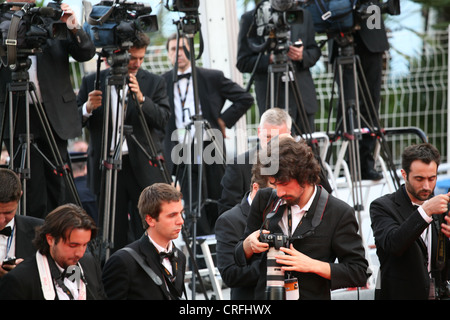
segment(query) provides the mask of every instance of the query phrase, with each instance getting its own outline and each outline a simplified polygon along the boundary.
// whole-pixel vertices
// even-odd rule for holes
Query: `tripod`
[[[12,81],[7,86],[9,106],[8,111],[5,107],[2,123],[2,136],[0,141],[3,141],[3,136],[7,112],[9,117],[9,151],[12,155],[9,167],[18,173],[22,181],[23,196],[21,197],[20,208],[19,212],[24,216],[27,212],[27,182],[32,177],[30,155],[32,146],[42,158],[52,169],[54,175],[63,177],[66,187],[68,188],[74,202],[81,207],[81,202],[68,164],[64,163],[43,106],[38,97],[35,85],[29,78],[28,70],[31,65],[31,60],[27,57],[20,56],[17,63],[17,67],[11,74]],[[39,148],[30,131],[30,99],[38,117],[38,121],[50,150],[50,156],[45,155]],[[24,109],[25,111],[25,133],[19,135],[19,144],[15,152],[14,140],[19,111],[22,106],[18,104],[22,98],[25,99]],[[15,169],[14,159],[19,156],[20,151],[20,165]],[[13,106],[15,98],[17,106]]]
[[[336,129],[334,140],[340,137],[344,139],[342,152],[348,147],[348,157],[350,169],[352,198],[354,203],[354,207],[361,221],[360,213],[364,210],[362,191],[362,183],[359,142],[362,137],[362,124],[367,127],[370,134],[378,139],[380,145],[380,149],[384,154],[383,158],[387,160],[389,165],[392,178],[399,188],[400,183],[394,166],[392,162],[392,158],[380,124],[373,100],[370,94],[369,87],[362,68],[359,56],[355,55],[353,33],[346,33],[344,37],[339,36],[335,38],[339,49],[339,54],[335,61],[334,66],[335,82],[339,81],[339,98],[340,110],[338,110],[338,122]],[[363,101],[367,117],[364,117],[361,112],[360,101]]]
[[[300,125],[295,121],[292,122],[296,130],[299,135],[309,136],[312,132],[312,130],[306,113],[301,95],[298,81],[295,75],[295,69],[291,60],[287,58],[286,52],[282,51],[277,51],[274,55],[273,63],[269,64],[268,71],[268,82],[267,89],[266,108],[281,107],[280,102],[280,91],[281,81],[285,81],[284,94],[284,108],[287,113],[290,114],[289,106],[290,92],[292,93],[297,111]]]
[[[175,181],[176,184],[180,182],[184,196],[188,203],[185,203],[186,208],[185,215],[190,223],[190,235],[192,239],[192,253],[191,258],[194,268],[197,269],[196,257],[197,247],[198,224],[202,217],[202,211],[204,204],[214,203],[214,200],[204,199],[203,194],[205,190],[204,184],[204,172],[209,169],[205,166],[204,151],[205,145],[203,139],[211,140],[210,146],[213,146],[216,155],[224,168],[225,162],[223,151],[223,145],[218,145],[209,123],[206,119],[204,119],[199,107],[199,99],[197,79],[197,69],[195,63],[196,58],[195,53],[194,38],[195,32],[200,31],[200,24],[197,16],[193,15],[178,22],[176,44],[176,57],[178,57],[179,49],[184,50],[185,55],[189,58],[190,65],[192,69],[190,82],[192,81],[191,91],[193,95],[194,109],[189,118],[189,122],[183,124],[185,131],[180,144],[183,148],[183,162],[176,158],[181,154],[172,151],[172,157],[175,162],[179,163],[176,170]],[[196,273],[192,273],[192,299],[195,300]],[[176,60],[174,66],[174,83],[178,82],[178,61]],[[196,182],[194,175],[194,169],[197,169],[196,176]],[[203,288],[202,280],[198,273],[200,283]],[[183,37],[180,38],[180,31],[183,31]],[[198,192],[194,200],[194,191]],[[190,46],[188,51],[184,44]],[[187,239],[185,239],[187,246],[189,246]],[[200,32],[200,41],[202,41],[202,37]],[[196,207],[192,206],[195,201]],[[180,42],[184,43],[182,44],[180,49]]]
[[[269,64],[268,71],[267,96],[266,101],[266,108],[281,107],[280,102],[280,91],[281,81],[285,81],[284,94],[284,109],[290,115],[290,92],[294,100],[294,104],[298,114],[299,122],[293,121],[292,123],[296,130],[297,134],[307,141],[321,167],[320,178],[320,183],[328,192],[332,192],[320,153],[317,141],[312,136],[313,131],[305,109],[300,90],[298,80],[295,74],[295,69],[292,61],[288,59],[286,50],[275,50],[273,63]],[[253,73],[258,68],[255,64]],[[262,53],[261,51],[257,60],[258,62]],[[248,88],[251,84],[250,82]]]

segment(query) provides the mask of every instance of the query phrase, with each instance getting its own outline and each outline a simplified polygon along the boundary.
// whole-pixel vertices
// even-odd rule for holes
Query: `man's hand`
[[[303,45],[299,47],[291,45],[287,54],[288,57],[293,61],[302,61],[303,59]],[[301,42],[301,40],[298,41]]]
[[[279,250],[287,254],[285,255],[279,255],[275,256],[277,264],[285,265],[281,268],[285,271],[295,271],[305,273],[314,273],[324,278],[329,279],[331,278],[331,269],[329,264],[325,262],[313,259],[295,249],[291,243],[290,248],[281,247]]]
[[[224,138],[226,138],[226,125],[225,123],[221,118],[217,118],[217,121],[220,129]]]
[[[8,272],[12,270],[25,259],[21,259],[16,259],[15,264],[9,265],[0,265],[0,278],[7,274]]]
[[[93,112],[96,109],[101,106],[102,102],[102,91],[100,90],[94,90],[89,93],[87,102],[86,103],[86,110],[89,114]]]
[[[74,12],[68,4],[62,2],[61,7],[62,12],[63,10],[63,14],[59,20],[65,23],[66,23],[68,29],[72,31],[72,32],[76,32],[80,27],[76,16]]]
[[[140,89],[139,84],[137,80],[135,75],[131,74],[129,74],[129,85],[128,83],[129,88],[132,92],[136,94],[137,100],[138,103],[141,104],[144,102],[144,96]]]
[[[267,243],[261,242],[259,241],[260,231],[258,230],[256,231],[255,231],[246,238],[243,243],[243,247],[245,254],[246,258],[248,259],[255,253],[260,253],[265,251],[269,249],[269,244]],[[270,233],[270,232],[266,230],[262,230],[263,233]]]
[[[450,193],[446,193],[448,194],[443,194],[437,195],[430,199],[426,201],[422,204],[422,208],[426,213],[429,217],[433,214],[440,214],[444,213],[448,211],[448,206],[450,199]]]

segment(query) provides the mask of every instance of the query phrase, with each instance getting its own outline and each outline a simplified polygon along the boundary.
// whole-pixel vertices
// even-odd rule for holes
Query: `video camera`
[[[172,0],[172,6],[169,5],[169,0],[166,0],[165,6],[169,11],[182,12],[186,15],[180,19],[177,23],[184,34],[189,35],[193,35],[200,30],[200,25],[199,14],[198,10],[200,5],[199,0]]]
[[[14,71],[22,67],[30,67],[17,59],[25,57],[42,51],[42,47],[47,44],[47,39],[63,40],[67,39],[67,27],[65,23],[59,20],[63,13],[60,7],[62,0],[49,3],[47,7],[35,7],[35,4],[29,3],[15,2],[3,3],[0,6],[0,42],[1,40],[0,52],[2,60],[2,65],[8,67]]]
[[[316,33],[325,33],[329,34],[352,31],[354,27],[376,13],[383,14],[400,15],[400,0],[387,0],[386,2],[357,0],[302,0],[302,7],[310,12],[314,23]]]
[[[95,46],[101,48],[109,47],[121,49],[127,49],[131,47],[139,32],[147,33],[157,31],[158,27],[157,19],[155,15],[150,15],[152,8],[141,3],[122,1],[118,0],[112,1],[105,0],[93,6],[91,11],[88,15],[83,27],[85,31],[89,34]],[[85,1],[85,5],[89,2]]]
[[[291,44],[290,40],[290,29],[292,25],[299,25],[303,23],[303,12],[302,8],[298,6],[298,2],[293,0],[271,0],[269,1],[265,0],[260,3],[255,10],[254,17],[254,23],[253,28],[249,33],[249,44],[251,49],[255,52],[261,52],[268,51],[276,53],[287,53]],[[260,39],[265,39],[262,43]]]

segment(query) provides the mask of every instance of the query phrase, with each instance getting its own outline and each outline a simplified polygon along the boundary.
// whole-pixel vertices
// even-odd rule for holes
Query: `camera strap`
[[[10,68],[15,69],[16,62],[17,56],[17,47],[18,43],[17,36],[21,21],[25,13],[24,8],[15,12],[12,16],[9,30],[8,31],[7,39],[5,39],[5,44],[7,48],[7,57],[6,66],[10,66]]]
[[[101,6],[97,5],[98,6],[93,6],[92,10],[99,14],[98,18],[93,17],[92,14],[95,13],[91,11],[91,12],[86,18],[88,24],[93,25],[101,25],[105,23],[110,17],[113,12],[115,7],[113,6],[109,7],[105,6]]]
[[[125,247],[120,250],[123,250],[129,253],[141,267],[150,277],[154,282],[156,285],[161,286],[163,283],[161,279],[149,266],[145,264],[143,259],[136,251],[131,248],[127,247]]]
[[[328,202],[329,194],[327,190],[321,186],[317,186],[317,190],[320,192],[318,201],[314,209],[314,214],[311,223],[312,229],[305,234],[294,238],[297,239],[301,239],[307,236],[312,234],[317,226],[321,223],[322,219],[326,206]],[[282,203],[282,199],[279,197],[277,201],[276,190],[274,189],[271,194],[263,214],[265,217],[264,221],[261,227],[261,231],[264,228],[268,230],[269,226],[269,222],[272,217],[276,214]],[[290,209],[288,209],[288,221],[289,217]],[[267,210],[269,213],[266,214]]]

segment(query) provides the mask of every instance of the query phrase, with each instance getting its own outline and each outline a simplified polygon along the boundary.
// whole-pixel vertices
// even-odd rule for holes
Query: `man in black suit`
[[[57,150],[61,155],[63,164],[68,163],[67,141],[81,135],[81,124],[78,116],[76,98],[70,78],[69,56],[80,62],[89,61],[95,54],[95,48],[90,38],[78,24],[76,17],[69,5],[62,3],[61,8],[64,12],[60,21],[67,23],[67,39],[61,40],[48,38],[42,47],[42,51],[30,56],[31,64],[29,71],[29,79],[36,85],[36,94],[42,103],[52,131],[55,139]],[[42,218],[49,212],[58,206],[68,201],[73,202],[73,197],[60,174],[55,174],[53,165],[57,164],[57,160],[53,156],[33,103],[30,107],[30,131],[37,146],[52,163],[50,166],[34,147],[29,150],[31,159],[30,178],[27,182],[26,189],[27,215]],[[14,139],[14,151],[8,150],[11,156],[16,154],[16,150],[19,146],[19,135],[26,134],[25,103],[25,94],[16,94],[12,102],[14,107],[14,117],[17,116]],[[0,68],[0,114],[4,114],[9,102],[7,87],[12,81],[10,68]],[[10,148],[10,139],[8,119],[10,115],[6,112],[6,124],[3,129],[6,147]],[[21,157],[17,156],[14,160],[14,168],[21,168]],[[22,0],[14,1],[7,2],[36,2]]]
[[[34,256],[27,258],[15,268],[0,280],[0,300],[93,300],[105,298],[101,277],[101,271],[96,259],[91,254],[85,253],[88,243],[96,236],[97,228],[91,217],[79,206],[72,204],[66,204],[57,208],[46,216],[44,224],[37,231],[34,241],[37,251]]]
[[[116,215],[114,237],[114,250],[120,249],[131,241],[127,238],[128,228],[128,213],[131,213],[131,224],[133,236],[132,241],[136,240],[142,235],[143,231],[137,210],[137,204],[140,192],[147,186],[156,182],[165,182],[161,173],[160,168],[153,159],[149,159],[147,155],[156,156],[162,153],[162,141],[166,124],[170,113],[170,109],[166,91],[166,85],[163,78],[140,68],[146,53],[146,49],[151,40],[144,34],[139,33],[134,41],[133,46],[129,49],[130,59],[128,64],[129,84],[122,92],[127,92],[128,98],[126,104],[124,125],[131,127],[136,141],[129,136],[125,136],[122,148],[122,168],[118,171],[116,201]],[[118,138],[119,128],[115,128],[116,116],[111,116],[109,120],[109,130],[106,142],[103,141],[104,121],[107,81],[111,69],[102,70],[99,78],[101,85],[99,90],[95,90],[95,72],[83,78],[77,99],[84,125],[89,129],[90,135],[87,164],[88,176],[87,182],[90,190],[101,200],[101,192],[110,186],[101,186],[102,180],[102,171],[100,167],[102,152],[102,142],[112,147],[112,152]],[[151,149],[141,122],[139,107],[143,111],[145,123],[148,127],[157,155],[152,155]],[[114,86],[111,86],[111,98],[110,115],[115,115],[118,97]],[[135,95],[137,101],[133,100]],[[99,208],[103,204],[99,203]]]
[[[407,146],[402,155],[402,173],[405,183],[395,192],[381,197],[371,202],[370,213],[377,252],[380,262],[379,286],[377,286],[375,299],[398,299],[405,300],[422,299],[449,299],[450,294],[447,282],[449,278],[449,256],[450,217],[448,215],[448,205],[450,201],[450,193],[434,195],[434,190],[437,180],[437,172],[440,161],[440,155],[438,150],[429,143]]]
[[[389,44],[382,16],[376,18],[380,23],[379,27],[369,25],[368,20],[361,19],[356,21],[358,27],[354,32],[350,32],[350,38],[344,33],[337,33],[329,38],[334,39],[329,42],[330,48],[330,62],[333,63],[341,47],[348,45],[354,46],[354,54],[358,56],[361,63],[361,69],[358,68],[359,83],[362,85],[363,95],[359,93],[359,109],[361,116],[361,127],[365,128],[374,126],[377,127],[382,125],[378,123],[379,112],[381,97],[381,91],[383,64],[383,56],[385,52],[389,50]],[[359,151],[362,179],[375,180],[379,180],[383,177],[381,173],[377,172],[374,167],[375,161],[373,154],[377,139],[374,135],[368,134],[364,134],[359,144]],[[343,70],[344,92],[347,102],[346,111],[355,103],[355,97],[353,77],[353,70],[349,69],[347,65]],[[341,106],[339,106],[337,121],[342,120]],[[368,85],[368,92],[366,89],[362,80],[363,75]],[[380,1],[370,1],[364,0],[360,3],[372,3],[376,4]],[[346,40],[354,38],[352,42],[348,44]],[[364,94],[366,100],[362,99]],[[345,34],[343,39],[341,34]]]
[[[245,266],[255,259],[261,259],[260,277],[255,290],[255,299],[271,298],[265,295],[265,287],[271,288],[272,284],[266,285],[269,264],[267,259],[276,260],[285,276],[275,282],[284,286],[284,277],[298,278],[298,291],[292,291],[301,299],[331,299],[331,290],[347,287],[366,286],[368,275],[368,266],[353,207],[327,193],[324,188],[318,186],[320,167],[310,147],[303,141],[297,142],[291,138],[280,139],[278,149],[270,150],[272,162],[261,167],[261,174],[268,176],[268,181],[275,186],[276,190],[269,188],[259,190],[252,203],[244,235],[236,247],[235,257],[238,265]],[[277,250],[273,244],[269,245],[268,241],[261,241],[260,233],[284,235],[288,241],[283,241],[283,246]],[[261,159],[261,163],[266,163],[267,159]]]
[[[246,192],[240,203],[237,204],[232,208],[220,215],[216,222],[215,228],[217,244],[216,243],[217,261],[217,266],[223,280],[226,285],[231,288],[229,297],[233,300],[253,300],[255,295],[255,287],[260,275],[259,260],[255,260],[250,264],[243,267],[237,266],[234,257],[235,247],[244,233],[245,227],[251,204],[255,196],[259,189],[268,187],[267,176],[261,176],[258,164],[254,164],[251,170],[251,176],[250,191]]]
[[[107,261],[103,270],[103,281],[108,298],[115,300],[125,299],[136,300],[176,300],[182,297],[184,290],[184,282],[186,259],[182,251],[175,247],[173,240],[178,237],[184,223],[183,216],[182,194],[171,185],[164,183],[156,183],[144,189],[139,200],[139,209],[142,220],[146,227],[146,232],[142,237],[126,247],[114,253]],[[136,259],[132,254],[138,255]]]
[[[170,101],[171,115],[167,124],[166,135],[164,145],[165,157],[167,161],[169,172],[174,173],[179,173],[178,177],[181,182],[181,188],[185,202],[185,207],[189,208],[188,185],[187,173],[182,177],[185,167],[185,163],[181,163],[175,171],[173,161],[179,159],[178,155],[173,155],[177,158],[172,158],[172,151],[176,145],[180,145],[185,137],[184,130],[193,120],[192,118],[195,114],[192,78],[189,74],[193,71],[191,64],[184,51],[185,46],[189,51],[189,45],[186,36],[180,37],[178,58],[176,54],[177,44],[177,35],[173,35],[168,38],[167,45],[168,55],[172,64],[178,63],[178,81],[174,82],[173,69],[163,75],[167,83],[167,93]],[[231,128],[253,104],[253,97],[236,83],[225,77],[222,71],[195,67],[198,81],[199,107],[203,119],[207,121],[212,130],[206,131],[208,134],[214,132],[214,136],[217,137],[215,155],[210,152],[212,156],[225,155],[224,140],[226,127]],[[217,217],[217,206],[214,202],[220,198],[221,193],[220,180],[224,173],[224,158],[211,164],[204,164],[204,178],[202,182],[202,200],[210,200],[204,207],[205,209],[198,220],[198,235],[212,234]],[[196,158],[193,167],[193,184],[192,205],[194,209],[198,198],[197,177],[198,162]],[[187,212],[186,223],[190,229],[190,217],[191,213]],[[205,148],[210,147],[211,141],[204,141]],[[224,109],[227,100],[231,101],[232,105]],[[192,136],[195,131],[191,131]]]
[[[16,215],[20,199],[22,195],[21,183],[17,174],[10,169],[0,168],[0,258],[2,262],[10,258],[16,258],[15,262],[11,264],[6,263],[0,266],[0,278],[20,263],[27,257],[35,253],[36,249],[32,245],[35,233],[35,228],[43,224],[43,220],[38,218],[19,215]]]
[[[315,40],[315,32],[311,14],[307,11],[299,8],[303,13],[303,23],[290,25],[290,38],[286,39],[292,44],[299,41],[302,41],[302,47],[297,47],[291,44],[285,58],[291,60],[295,71],[295,76],[299,87],[301,99],[304,104],[298,105],[295,101],[292,88],[289,89],[289,112],[293,121],[294,132],[297,134],[314,131],[314,122],[315,114],[318,110],[315,86],[309,69],[314,66],[321,56],[321,52]],[[251,73],[256,64],[259,53],[254,51],[251,46],[251,43],[262,38],[254,34],[252,27],[254,22],[255,10],[252,10],[243,14],[241,18],[238,40],[237,68],[243,73]],[[267,108],[270,108],[270,101],[266,101],[269,90],[268,85],[268,68],[275,63],[273,52],[264,52],[257,66],[254,76],[254,81],[256,97],[260,115],[262,115]],[[280,96],[278,103],[273,107],[285,108],[284,83],[278,88],[275,87],[275,92]],[[298,108],[304,108],[300,111]],[[263,1],[260,5],[264,5]]]

